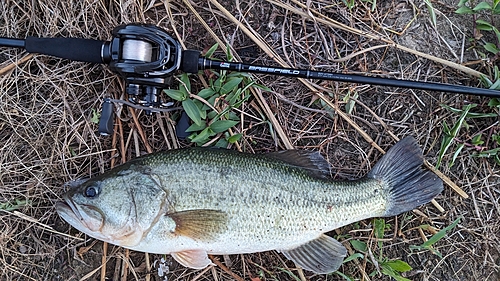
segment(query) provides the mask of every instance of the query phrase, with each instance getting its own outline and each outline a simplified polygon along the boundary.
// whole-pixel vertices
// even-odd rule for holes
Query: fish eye
[[[94,186],[93,185],[86,187],[86,188],[84,192],[84,195],[89,198],[93,198],[97,196],[98,194],[98,189]]]

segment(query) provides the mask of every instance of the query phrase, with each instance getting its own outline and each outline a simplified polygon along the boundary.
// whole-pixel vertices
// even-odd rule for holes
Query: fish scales
[[[228,157],[221,157],[224,151],[214,149],[196,150],[180,150],[173,153],[161,154],[147,159],[141,165],[150,167],[150,173],[159,177],[164,182],[169,182],[169,186],[162,186],[170,195],[171,204],[175,211],[194,209],[221,209],[229,214],[227,229],[219,238],[218,244],[211,247],[214,254],[247,252],[242,247],[257,249],[270,247],[262,244],[263,240],[277,248],[284,249],[298,245],[317,237],[322,233],[359,220],[370,214],[380,215],[385,208],[383,194],[374,191],[384,189],[377,180],[364,180],[353,182],[337,182],[312,177],[298,167],[289,166],[275,160],[251,155]],[[239,240],[239,243],[228,250],[228,243]]]
[[[103,174],[75,186],[64,195],[64,202],[57,202],[56,208],[62,218],[79,230],[95,238],[132,249],[151,253],[170,254],[180,263],[191,268],[203,268],[210,264],[207,254],[235,254],[277,250],[303,268],[320,274],[333,272],[338,269],[347,253],[343,245],[324,233],[345,225],[370,217],[393,216],[427,203],[442,191],[442,182],[436,175],[422,168],[423,158],[421,150],[413,138],[407,137],[390,149],[365,177],[354,181],[334,181],[328,173],[329,165],[318,153],[303,151],[288,151],[265,154],[246,154],[228,150],[195,148],[167,151],[149,155],[132,160]]]

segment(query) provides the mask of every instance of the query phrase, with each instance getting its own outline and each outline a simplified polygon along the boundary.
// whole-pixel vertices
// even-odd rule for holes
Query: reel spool
[[[126,39],[123,43],[123,52],[122,56],[124,60],[129,61],[137,61],[147,63],[151,62],[153,58],[153,47],[151,43],[145,41],[130,39]]]

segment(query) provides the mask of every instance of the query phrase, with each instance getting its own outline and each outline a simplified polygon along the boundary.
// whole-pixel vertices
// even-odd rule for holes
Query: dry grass
[[[0,204],[20,202],[21,206],[15,211],[0,210],[0,280],[105,280],[164,280],[156,273],[162,257],[129,251],[93,240],[72,229],[56,215],[53,205],[65,190],[63,184],[69,180],[96,175],[139,154],[189,145],[176,139],[169,114],[149,116],[124,108],[113,136],[108,138],[97,135],[97,125],[90,121],[94,111],[99,111],[102,98],[107,94],[122,98],[123,82],[103,66],[61,60],[39,55],[31,57],[21,50],[0,48]],[[424,6],[412,6],[411,2],[377,1],[377,8],[370,13],[370,4],[361,1],[350,11],[339,1],[255,1],[219,2],[215,1],[61,1],[46,0],[42,1],[0,1],[0,36],[16,37],[35,36],[67,36],[108,39],[112,28],[120,23],[141,22],[154,23],[166,29],[188,48],[202,50],[217,42],[229,42],[235,53],[247,62],[354,73],[368,73],[390,77],[475,85],[478,72],[487,72],[488,65],[472,64],[471,70],[456,63],[478,60],[475,53],[462,47],[462,42],[471,32],[468,20],[453,14],[454,0],[434,3],[438,10],[439,32],[430,27]],[[327,157],[337,178],[357,178],[363,176],[387,148],[406,135],[416,135],[431,165],[435,163],[441,137],[442,120],[452,121],[457,117],[440,108],[440,102],[457,108],[468,102],[476,102],[485,111],[487,99],[419,91],[320,81],[299,81],[291,78],[256,75],[256,79],[276,92],[254,94],[254,98],[244,105],[245,116],[237,130],[245,135],[240,144],[243,150],[255,152],[294,148],[318,150]],[[446,165],[452,157],[448,154],[440,171],[470,196],[466,199],[448,187],[436,200],[444,212],[429,204],[415,212],[386,220],[391,226],[383,250],[387,258],[405,260],[414,268],[408,277],[413,280],[499,280],[500,212],[498,167],[483,159],[472,158],[465,150],[451,169]],[[240,280],[264,276],[261,280],[291,280],[289,272],[302,280],[342,280],[337,274],[327,278],[298,270],[277,253],[268,252],[215,258],[217,266],[198,271],[185,269],[166,257],[169,280]],[[456,229],[436,245],[444,259],[426,252],[409,255],[409,245],[419,245],[433,233],[418,230],[418,225],[429,224],[440,230],[460,216],[465,217]],[[338,233],[350,236],[342,241],[347,247],[349,238],[367,242],[373,251],[378,251],[370,220],[341,229]],[[340,271],[359,280],[389,280],[382,276],[367,276],[376,269],[365,260],[345,264]],[[352,114],[346,114],[344,97],[349,91],[359,93]],[[496,120],[477,120],[470,123],[476,131],[490,127]],[[201,88],[202,84],[193,76],[193,86]],[[496,124],[488,131],[498,133],[500,128]],[[460,137],[466,139],[471,136],[465,129]]]

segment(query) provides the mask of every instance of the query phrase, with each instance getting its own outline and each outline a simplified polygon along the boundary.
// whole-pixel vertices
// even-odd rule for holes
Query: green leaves
[[[20,199],[16,199],[12,202],[7,202],[1,203],[0,201],[0,210],[9,211],[9,212],[12,211],[16,210],[24,206],[29,204],[29,202],[28,200]]]
[[[383,264],[398,272],[404,272],[412,270],[412,267],[407,264],[406,262],[399,260],[395,260],[391,261],[383,262],[385,263]]]
[[[227,80],[224,84],[222,84],[220,89],[218,89],[221,94],[224,95],[228,94],[238,87],[237,86],[243,81],[243,78],[241,77],[231,77],[231,78]]]
[[[366,252],[367,250],[367,245],[366,243],[359,240],[350,240],[350,242],[354,249],[360,252]]]
[[[406,262],[399,260],[394,260],[392,261],[387,261],[380,263],[380,267],[382,268],[382,273],[393,278],[398,281],[411,281],[411,280],[404,277],[402,277],[400,273],[406,272],[412,270],[412,267],[407,264]]]
[[[494,54],[495,54],[499,52],[500,52],[500,50],[495,44],[491,43],[486,43],[486,44],[482,46],[488,51]]]
[[[457,121],[455,123],[451,129],[446,122],[447,121],[443,121],[443,132],[444,134],[439,153],[438,158],[436,165],[436,170],[440,165],[444,156],[453,143],[453,141],[457,136],[460,129],[464,126],[465,120],[470,110],[478,105],[474,104],[470,104],[465,106],[464,106]],[[459,153],[463,147],[457,149],[458,153],[456,151],[452,160],[449,165],[450,166],[454,165],[454,161]],[[440,105],[443,107],[453,111],[452,108],[446,105]]]
[[[481,132],[470,134],[469,140],[465,141],[460,139],[459,135],[461,128],[470,129],[466,119],[483,118],[498,118],[498,112],[491,113],[471,112],[473,108],[477,107],[477,104],[469,104],[460,109],[455,108],[442,104],[441,106],[449,111],[459,115],[459,117],[451,128],[446,121],[443,121],[443,138],[441,144],[436,167],[437,169],[441,165],[442,161],[448,150],[455,146],[455,150],[450,161],[448,166],[451,167],[465,147],[469,147],[479,152],[471,155],[475,157],[493,157],[496,163],[500,164],[499,147],[500,143],[492,142],[488,142],[483,139],[485,134]],[[493,108],[498,107],[500,103],[497,99],[491,99],[488,105]],[[495,148],[487,149],[483,146],[487,143]],[[492,140],[496,134],[492,134],[491,136]]]
[[[460,14],[474,14],[475,12],[474,10],[466,6],[463,6],[459,8],[455,11],[455,13]]]
[[[95,124],[99,124],[100,117],[100,113],[93,108],[92,109],[92,113],[91,122]]]
[[[193,100],[189,99],[186,99],[182,101],[182,106],[184,109],[186,113],[195,124],[199,126],[202,126],[201,114],[200,110]]]
[[[485,2],[481,2],[477,4],[473,9],[475,12],[483,10],[491,10],[492,8],[492,7],[489,3]]]
[[[168,89],[164,91],[170,98],[181,103],[184,110],[192,122],[192,123],[186,131],[192,133],[187,139],[199,145],[204,145],[214,140],[216,146],[224,147],[240,140],[243,134],[229,134],[230,130],[240,122],[239,115],[232,111],[242,106],[250,98],[250,89],[253,87],[268,90],[267,88],[252,81],[250,74],[234,72],[228,73],[224,70],[219,72],[213,72],[215,78],[208,79],[209,87],[201,90],[196,94],[193,89],[188,75],[183,74],[178,77],[179,85],[179,89]],[[207,52],[205,56],[210,57],[214,54],[218,47],[216,43]],[[230,62],[233,58],[228,45],[226,48],[226,56]],[[220,138],[216,143],[213,138]]]
[[[481,17],[483,16],[490,20],[488,21],[478,18],[475,23],[475,29],[474,34],[477,38],[474,39],[478,40],[481,36],[480,31],[486,31],[493,32],[497,38],[496,44],[489,42],[482,44],[483,48],[487,51],[495,55],[500,52],[500,32],[495,26],[493,20],[493,15],[497,15],[500,14],[500,9],[499,0],[488,1],[482,1],[473,7],[466,4],[471,4],[475,2],[467,0],[461,0],[458,5],[459,8],[454,12],[461,15],[476,15],[476,17]]]
[[[378,242],[378,246],[380,250],[380,257],[382,257],[382,244],[383,244],[382,240],[384,237],[385,230],[390,228],[390,225],[386,224],[384,219],[374,219],[373,221],[374,227],[374,231],[375,237],[379,240]]]
[[[492,81],[487,77],[485,75],[481,75],[480,79],[483,84],[484,85],[490,89],[500,90],[500,71],[498,67],[498,66],[495,65],[493,69],[493,81]],[[493,106],[490,103],[495,100],[499,101],[498,100],[498,98],[494,98],[490,100],[489,106]]]
[[[218,120],[211,124],[210,127],[215,133],[220,133],[225,131],[239,123],[238,121],[228,120]]]
[[[456,226],[460,222],[461,218],[462,217],[458,217],[452,224],[435,234],[425,242],[421,245],[418,246],[414,245],[410,245],[410,250],[416,250],[420,251],[424,250],[428,250],[432,252],[441,258],[443,258],[440,252],[439,252],[433,248],[432,247],[432,246],[444,237],[446,236],[447,232],[448,232]]]
[[[177,101],[182,101],[186,100],[188,96],[182,91],[178,90],[171,89],[167,89],[165,90],[164,90],[167,95],[173,99]]]
[[[424,0],[425,5],[426,4],[430,17],[431,22],[434,28],[437,28],[437,20],[434,8],[433,9],[432,3],[428,0]]]
[[[377,256],[371,254],[371,250],[366,242],[354,239],[348,241],[357,252],[351,255],[344,260],[344,263],[357,259],[366,259],[367,262],[372,263],[377,267],[381,269],[380,272],[378,269],[370,273],[370,276],[374,276],[380,273],[400,281],[410,281],[400,275],[403,273],[412,270],[412,267],[404,261],[400,260],[390,260],[382,255],[382,247],[384,235],[386,230],[390,229],[390,225],[385,222],[385,219],[382,218],[372,219],[373,227],[373,231],[374,235],[377,240],[377,245],[380,250],[380,254]],[[347,280],[353,280],[346,276],[340,275]]]
[[[491,3],[494,5],[492,5],[488,2],[484,1],[480,2],[475,6],[472,8],[466,5],[469,1],[470,0],[461,0],[458,4],[457,6],[459,7],[455,12],[455,13],[460,14],[475,14],[481,11],[491,11],[495,12],[498,7],[499,1],[495,0]]]

